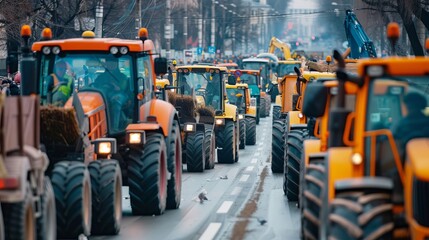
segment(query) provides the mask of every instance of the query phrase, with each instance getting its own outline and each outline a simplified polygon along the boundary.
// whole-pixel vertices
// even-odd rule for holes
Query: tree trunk
[[[409,11],[410,10],[405,7],[405,1],[407,0],[397,0],[398,4],[398,12],[401,17],[408,35],[412,48],[414,55],[419,56],[424,56],[424,52],[421,44],[420,43],[415,26],[412,20],[411,19],[407,19],[407,11]]]

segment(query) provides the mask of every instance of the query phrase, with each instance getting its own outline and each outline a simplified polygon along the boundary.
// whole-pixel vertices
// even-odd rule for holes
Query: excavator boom
[[[346,15],[344,24],[345,28],[346,36],[349,44],[350,52],[350,58],[356,59],[363,58],[376,58],[377,56],[375,48],[373,43],[364,30],[353,11],[350,10],[346,10]]]
[[[274,53],[275,51],[275,49],[277,49],[281,50],[284,55],[284,58],[287,60],[292,58],[290,51],[290,47],[288,44],[283,42],[275,37],[272,37],[270,43],[268,51],[270,53]]]

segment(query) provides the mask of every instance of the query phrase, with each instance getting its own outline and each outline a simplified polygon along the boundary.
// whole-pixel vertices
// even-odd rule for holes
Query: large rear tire
[[[261,118],[265,118],[267,116],[266,113],[266,100],[265,98],[261,96],[260,101],[260,116]]]
[[[36,226],[35,209],[33,208],[32,197],[31,191],[29,187],[26,190],[25,197],[22,202],[10,203],[2,203],[1,207],[2,207],[3,216],[4,220],[5,240],[19,240],[36,239]],[[28,183],[23,183],[28,185]]]
[[[288,133],[287,140],[287,153],[288,157],[286,169],[287,169],[286,180],[286,194],[289,201],[298,201],[299,197],[300,169],[303,153],[303,142],[308,136],[308,132],[305,130],[292,130]]]
[[[53,240],[57,239],[56,216],[55,198],[52,185],[50,179],[47,177],[45,177],[44,182],[44,191],[41,197],[41,211],[42,215],[37,219],[37,240]]]
[[[246,141],[246,128],[245,119],[241,119],[239,122],[239,131],[240,135],[239,140],[239,149],[245,149]]]
[[[57,219],[57,238],[76,238],[81,234],[89,236],[91,232],[91,216],[92,212],[91,187],[90,176],[87,168],[84,163],[73,161],[65,161],[55,164],[51,178],[54,191]]]
[[[166,208],[167,182],[167,156],[165,142],[163,135],[159,133],[153,133],[149,135],[148,134],[146,143],[141,150],[135,150],[130,156],[128,168],[130,200],[133,215],[159,215],[163,214]]]
[[[217,131],[216,138],[216,146],[222,149],[218,149],[218,162],[221,163],[229,163],[231,164],[235,162],[234,154],[235,148],[234,143],[235,145],[234,137],[235,139],[236,132],[235,134],[235,129],[234,122],[230,121],[227,120],[224,126],[220,127],[219,131]]]
[[[195,133],[191,133],[187,134],[186,139],[186,155],[187,171],[190,172],[203,172],[205,168],[205,153],[204,140],[205,142],[204,136],[204,132],[193,132]]]
[[[166,141],[167,147],[168,161],[167,159],[168,170],[171,176],[167,184],[167,196],[166,209],[175,209],[179,208],[181,200],[182,174],[182,147],[181,142],[179,125],[177,121],[175,120],[172,125],[171,131]]]
[[[266,106],[266,110],[265,114],[266,112],[266,117],[270,116],[271,106],[271,99],[269,95],[266,95],[266,101],[265,99]]]
[[[212,128],[212,126],[208,127],[206,127],[205,132],[204,138],[205,138],[204,146],[205,148],[205,169],[213,169],[215,165],[216,155],[216,143],[215,134]]]
[[[249,118],[245,118],[246,122],[246,145],[255,145],[256,143],[256,119],[251,117],[247,117]]]
[[[284,152],[285,130],[285,126],[284,122],[280,120],[277,120],[273,122],[272,133],[272,143],[271,164],[271,168],[273,173],[282,173],[284,169]]]
[[[349,192],[344,192],[339,194],[332,200],[328,228],[329,239],[392,239],[394,226],[393,215],[393,205],[391,201],[391,194],[384,192],[378,192],[378,190],[366,189],[366,191],[360,191],[352,190]]]
[[[120,230],[122,215],[122,179],[121,170],[118,162],[115,160],[102,159],[102,160],[93,161],[87,166],[90,173],[92,194],[92,219],[91,234],[96,235],[116,235]]]
[[[5,232],[4,225],[3,214],[1,210],[1,206],[0,208],[0,239],[5,239]]]
[[[324,164],[322,161],[317,163],[311,163],[307,166],[304,181],[302,200],[302,207],[301,205],[302,213],[301,234],[304,239],[319,239],[319,229],[321,226],[320,217],[322,206],[322,194],[324,189],[324,185],[326,174]]]

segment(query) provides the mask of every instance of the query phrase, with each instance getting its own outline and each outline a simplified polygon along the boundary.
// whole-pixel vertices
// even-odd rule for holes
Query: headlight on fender
[[[244,115],[243,114],[239,114],[238,117],[238,119],[242,120],[243,118],[244,120]]]
[[[116,139],[112,138],[100,138],[93,141],[94,147],[94,152],[98,155],[109,155],[114,154],[117,152],[116,143]]]
[[[217,119],[215,121],[216,126],[217,125],[225,125],[225,119],[221,118]]]
[[[134,145],[141,145],[145,144],[146,139],[144,131],[128,131],[126,135],[126,140],[127,144]]]
[[[304,116],[302,113],[299,113],[298,116],[298,118],[302,119]]]

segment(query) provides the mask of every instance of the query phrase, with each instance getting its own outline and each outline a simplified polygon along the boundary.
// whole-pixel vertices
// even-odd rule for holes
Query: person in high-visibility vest
[[[63,106],[70,97],[72,93],[74,86],[74,82],[73,78],[69,75],[67,73],[67,66],[66,62],[61,60],[61,61],[56,62],[54,68],[54,73],[50,74],[50,76],[52,79],[53,87],[51,91],[52,93],[52,104],[56,105],[57,106]]]

